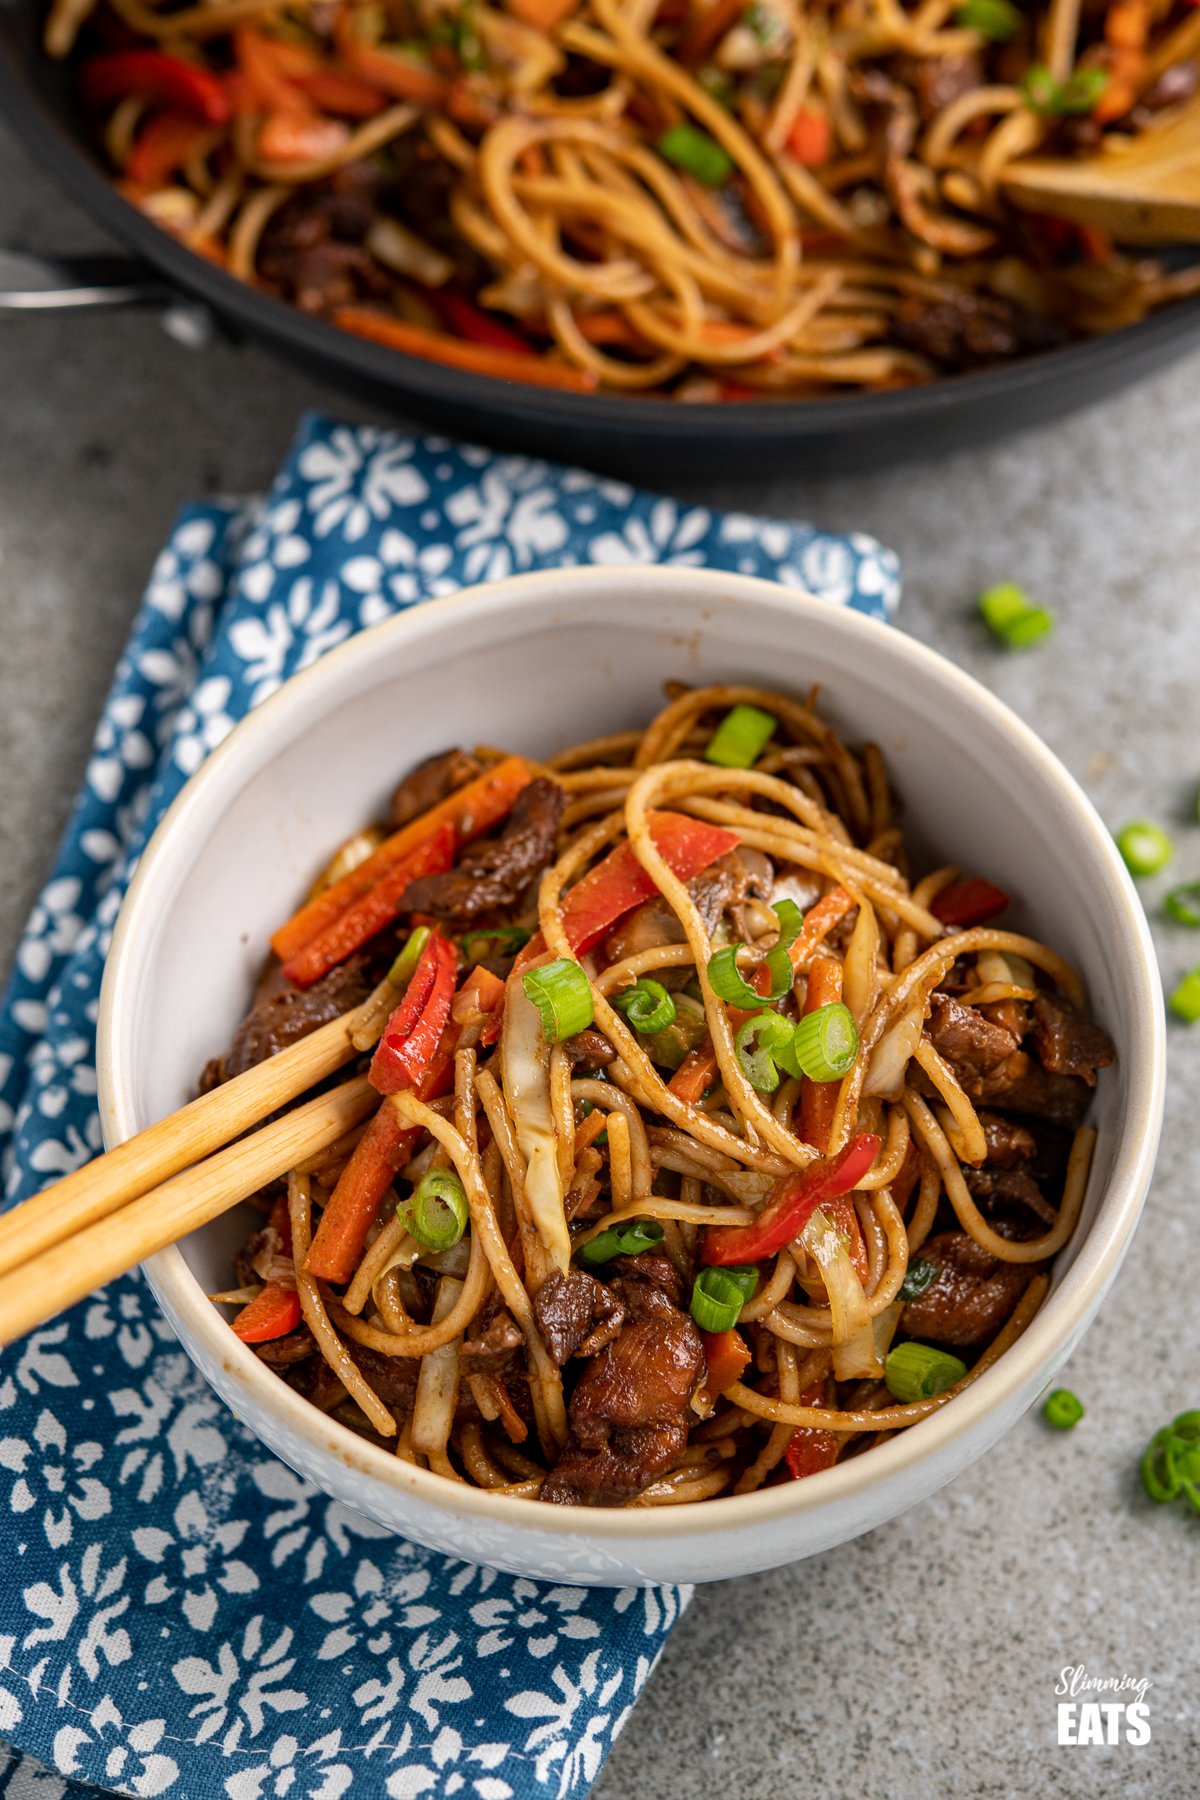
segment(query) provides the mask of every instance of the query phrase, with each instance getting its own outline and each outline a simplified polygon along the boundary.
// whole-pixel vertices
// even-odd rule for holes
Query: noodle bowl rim
[[[421,603],[343,643],[290,680],[240,722],[179,793],[148,843],[119,913],[104,973],[97,1026],[99,1102],[105,1145],[112,1147],[151,1121],[129,1078],[115,1074],[134,1035],[144,959],[152,957],[170,900],[203,855],[204,826],[217,824],[227,802],[288,749],[308,721],[397,675],[418,639],[465,641],[484,651],[555,628],[574,603],[585,606],[591,623],[606,600],[689,601],[702,633],[706,606],[743,605],[773,616],[790,638],[787,659],[801,676],[814,643],[824,635],[853,639],[853,666],[884,665],[895,684],[910,676],[927,699],[930,684],[977,708],[1011,743],[1013,760],[1036,772],[1087,839],[1101,884],[1096,900],[1106,943],[1124,934],[1129,942],[1131,1041],[1119,1045],[1123,1078],[1126,1128],[1096,1214],[1026,1333],[977,1382],[936,1412],[869,1451],[800,1482],[657,1509],[557,1508],[532,1499],[494,1496],[400,1461],[316,1410],[235,1338],[174,1245],[142,1265],[156,1298],[205,1375],[214,1365],[239,1389],[238,1417],[265,1412],[312,1456],[304,1471],[319,1485],[328,1459],[452,1519],[469,1515],[502,1530],[525,1527],[541,1535],[636,1543],[739,1530],[780,1516],[838,1509],[874,1487],[895,1483],[956,1437],[976,1431],[975,1447],[960,1467],[968,1466],[1008,1428],[980,1431],[990,1415],[1027,1407],[1076,1345],[1118,1270],[1148,1191],[1161,1123],[1165,1082],[1165,1025],[1156,963],[1142,905],[1106,827],[1069,772],[1028,726],[969,675],[892,626],[761,578],[662,565],[541,570]],[[687,676],[694,662],[681,644],[678,671]],[[917,1494],[898,1498],[888,1517],[911,1505]]]

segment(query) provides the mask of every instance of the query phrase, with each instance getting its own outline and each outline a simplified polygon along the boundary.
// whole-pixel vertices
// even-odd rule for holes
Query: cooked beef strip
[[[585,1073],[598,1071],[616,1059],[616,1050],[605,1035],[594,1027],[588,1027],[566,1039],[564,1047],[572,1067]]]
[[[1037,1141],[1028,1127],[1013,1119],[985,1111],[978,1114],[983,1128],[987,1147],[986,1164],[996,1168],[1013,1168],[1032,1162],[1037,1154]]]
[[[404,896],[404,908],[462,922],[513,903],[553,859],[565,797],[564,789],[554,780],[538,776],[520,791],[502,834],[468,849],[458,866],[444,874],[423,877],[410,884]]]
[[[1010,1213],[1021,1228],[1028,1222],[1022,1212],[1030,1213],[1039,1223],[1038,1229],[1052,1225],[1056,1216],[1055,1210],[1048,1202],[1027,1166],[1023,1167],[989,1167],[963,1171],[966,1185],[981,1211],[994,1222],[997,1212]]]
[[[895,314],[894,333],[902,344],[949,370],[969,369],[1016,356],[1056,347],[1067,339],[1067,332],[1053,320],[1023,310],[1001,298],[964,292],[953,298],[932,300],[915,294],[902,299]]]
[[[901,57],[895,64],[896,75],[904,85],[913,89],[922,119],[927,123],[954,100],[983,85],[985,79],[982,60],[976,52],[936,57]]]
[[[281,1337],[251,1346],[257,1356],[270,1367],[280,1370],[291,1367],[316,1353],[316,1343],[307,1324],[301,1323],[292,1331]]]
[[[1078,1076],[1094,1087],[1097,1069],[1108,1066],[1113,1062],[1115,1053],[1112,1041],[1104,1030],[1084,1017],[1066,1001],[1046,993],[1039,993],[1033,1005],[1032,1039],[1035,1050],[1044,1067],[1053,1074]]]
[[[701,1337],[690,1317],[678,1309],[657,1279],[662,1278],[676,1294],[682,1290],[681,1278],[668,1259],[650,1251],[640,1256],[615,1259],[624,1267],[612,1284],[628,1315],[613,1341],[586,1362],[568,1404],[571,1434],[561,1456],[542,1487],[542,1498],[552,1503],[614,1505],[633,1497],[668,1470],[687,1445],[689,1401],[704,1371]]]
[[[710,936],[715,930],[725,910],[738,913],[750,897],[766,899],[771,891],[774,877],[771,862],[760,852],[743,849],[729,852],[686,884]],[[671,906],[662,898],[644,902],[611,930],[603,946],[608,963],[614,963],[646,950],[684,941],[685,933]]]
[[[426,759],[401,781],[392,797],[389,815],[392,828],[397,829],[438,804],[481,772],[482,766],[478,759],[462,748],[452,748]]]
[[[922,1294],[907,1302],[900,1319],[903,1336],[940,1344],[964,1347],[981,1345],[990,1340],[1006,1322],[1031,1279],[1042,1265],[1004,1263],[986,1253],[962,1230],[947,1230],[929,1239],[920,1249],[920,1259],[937,1265],[939,1273]]]
[[[1046,1070],[1037,1060],[1024,1051],[1016,1051],[987,1073],[962,1080],[964,1091],[972,1101],[1045,1120],[1061,1126],[1074,1127],[1081,1123],[1091,1099],[1091,1090],[1086,1082],[1075,1076],[1055,1074]]]
[[[965,1087],[968,1079],[987,1074],[1018,1049],[1018,1040],[1002,1028],[983,1018],[977,1009],[965,1005],[946,994],[935,992],[931,998],[928,1032],[935,1049],[949,1064]]]
[[[555,1270],[538,1289],[532,1302],[539,1331],[554,1362],[562,1368],[572,1356],[591,1354],[603,1346],[597,1339],[602,1336],[606,1344],[624,1320],[624,1310],[619,1299],[605,1285],[585,1271],[572,1270],[565,1275]]]
[[[372,989],[364,958],[354,956],[306,989],[299,989],[273,975],[270,982],[263,984],[252,1008],[237,1029],[229,1052],[210,1061],[200,1078],[200,1091],[204,1093],[263,1061],[365,1001]]]

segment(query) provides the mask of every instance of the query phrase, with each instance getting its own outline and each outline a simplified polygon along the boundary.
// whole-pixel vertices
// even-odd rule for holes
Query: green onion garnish
[[[1193,928],[1200,927],[1200,880],[1178,885],[1168,892],[1164,900],[1164,910],[1176,922]]]
[[[705,1268],[696,1277],[690,1303],[691,1316],[702,1331],[717,1333],[731,1329],[737,1322],[743,1305],[748,1296],[732,1271],[722,1268]]]
[[[1200,967],[1192,970],[1183,977],[1169,996],[1168,1006],[1175,1015],[1186,1023],[1193,1024],[1200,1020]]]
[[[522,984],[526,995],[539,1012],[544,1036],[549,1043],[556,1043],[591,1025],[594,1012],[592,995],[587,976],[577,962],[563,958],[523,973]]]
[[[822,1007],[803,1017],[795,1028],[782,1061],[789,1073],[821,1082],[841,1079],[851,1068],[857,1054],[859,1038],[856,1023],[847,1006],[840,1001]]]
[[[741,976],[737,963],[738,954],[746,946],[739,942],[717,951],[709,961],[707,971],[710,984],[717,997],[742,1009],[756,1008],[781,999],[793,986],[793,973],[789,952],[803,924],[803,916],[793,900],[784,899],[772,907],[780,926],[778,941],[763,961],[771,978],[771,989],[766,995],[761,995]]]
[[[652,1035],[666,1029],[676,1018],[676,1006],[671,995],[662,984],[653,979],[641,978],[630,987],[614,995],[611,1000],[614,1007],[621,1012],[639,1034]]]
[[[1125,826],[1115,834],[1115,841],[1130,873],[1139,878],[1155,874],[1169,862],[1173,853],[1173,845],[1167,833],[1157,824],[1146,821],[1135,821]]]
[[[742,1024],[735,1038],[735,1050],[740,1067],[755,1091],[763,1094],[775,1091],[780,1083],[780,1062],[791,1046],[795,1029],[777,1013],[767,1009],[757,1013]]]
[[[950,1388],[967,1374],[967,1367],[959,1358],[928,1345],[915,1341],[906,1341],[894,1347],[888,1354],[885,1365],[885,1382],[894,1399],[904,1403],[930,1398]]]
[[[391,985],[398,987],[404,987],[411,978],[422,951],[431,934],[430,927],[420,926],[413,930],[389,971],[388,980]]]
[[[1047,67],[1038,64],[1028,71],[1021,84],[1024,99],[1031,110],[1043,117],[1090,114],[1109,83],[1109,71],[1096,66],[1075,69],[1062,83],[1058,82]]]
[[[1048,1396],[1043,1405],[1043,1414],[1048,1424],[1056,1430],[1064,1431],[1072,1429],[1085,1415],[1085,1407],[1074,1393],[1065,1389],[1056,1389]]]
[[[992,42],[1004,43],[1014,38],[1021,29],[1022,15],[1019,9],[1008,0],[965,0],[954,13],[955,23],[962,28],[975,31]]]
[[[1035,605],[1016,583],[1006,582],[989,587],[979,597],[979,610],[989,628],[1011,650],[1028,648],[1049,634],[1054,629],[1054,616],[1048,609]]]
[[[940,1271],[937,1264],[927,1259],[920,1258],[910,1263],[896,1298],[906,1302],[915,1298],[924,1293],[937,1277]]]
[[[1182,1496],[1195,1511],[1200,1512],[1200,1411],[1189,1411],[1181,1414],[1155,1434],[1141,1459],[1140,1470],[1143,1486],[1150,1499],[1159,1503],[1166,1503]]]
[[[426,1251],[437,1252],[448,1250],[459,1242],[468,1223],[469,1211],[464,1189],[457,1175],[450,1170],[432,1169],[427,1172],[402,1209],[409,1232]]]
[[[711,137],[689,123],[682,122],[671,127],[661,135],[657,142],[657,149],[664,158],[705,185],[714,188],[722,186],[734,172],[734,163],[725,150]]]
[[[611,1226],[580,1247],[577,1253],[582,1262],[595,1266],[608,1262],[618,1255],[637,1255],[658,1245],[664,1237],[664,1227],[656,1221],[646,1220]]]
[[[752,766],[775,731],[778,723],[775,717],[753,706],[738,704],[724,717],[705,750],[705,758],[712,763],[731,768],[746,769]]]
[[[503,956],[514,955],[530,940],[532,933],[526,928],[515,926],[498,926],[490,928],[474,929],[463,934],[459,941],[464,954],[471,962],[476,962],[489,955]],[[479,948],[479,946],[493,945],[495,949]]]

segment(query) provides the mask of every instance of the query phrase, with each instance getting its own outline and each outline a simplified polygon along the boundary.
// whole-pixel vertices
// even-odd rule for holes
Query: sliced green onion
[[[762,710],[746,704],[738,704],[726,715],[717,728],[705,751],[706,760],[730,768],[746,769],[752,766],[777,728],[777,718]]]
[[[1193,1024],[1200,1020],[1200,966],[1186,974],[1175,987],[1168,999],[1168,1004],[1170,1011],[1187,1024]]]
[[[732,1265],[723,1268],[721,1272],[738,1286],[744,1304],[753,1298],[759,1283],[759,1271],[756,1265]]]
[[[760,995],[741,975],[737,962],[738,953],[746,946],[740,942],[726,946],[710,957],[707,971],[710,984],[718,998],[746,1010],[781,999],[791,989],[794,977],[789,952],[803,925],[803,915],[794,901],[785,898],[771,908],[779,922],[779,939],[763,960],[771,978],[771,989],[766,995]]]
[[[675,994],[675,1017],[669,1025],[646,1040],[644,1047],[654,1063],[674,1070],[680,1067],[688,1054],[702,1042],[707,1034],[707,1022],[703,1008],[685,994]]]
[[[789,1073],[821,1082],[841,1079],[853,1065],[858,1049],[858,1030],[852,1014],[843,1002],[833,1002],[804,1016],[795,1028],[782,1063]]]
[[[731,1277],[731,1271],[721,1268],[704,1268],[696,1278],[690,1302],[691,1316],[702,1331],[715,1333],[729,1330],[736,1324],[746,1297],[739,1282]]]
[[[530,940],[532,933],[526,928],[515,926],[498,926],[490,928],[479,928],[464,933],[459,941],[464,955],[471,961],[478,961],[487,955],[503,956],[516,954]],[[495,945],[495,951],[479,950],[473,947],[482,943]]]
[[[657,150],[667,160],[705,185],[714,188],[722,186],[734,172],[734,163],[724,149],[711,137],[689,123],[682,122],[671,127],[660,136],[657,142]]]
[[[766,1008],[742,1024],[735,1038],[735,1050],[740,1067],[755,1091],[762,1094],[774,1092],[780,1084],[780,1061],[792,1043],[794,1028],[778,1014]]]
[[[620,1255],[637,1255],[658,1245],[663,1240],[664,1228],[658,1221],[646,1220],[611,1226],[580,1247],[577,1253],[580,1261],[596,1267]]]
[[[426,1252],[439,1252],[448,1250],[460,1241],[469,1219],[469,1211],[465,1192],[457,1174],[445,1169],[431,1169],[424,1176],[403,1208],[408,1230]]]
[[[1109,83],[1109,70],[1095,66],[1077,68],[1062,82],[1057,81],[1049,69],[1037,64],[1027,72],[1021,84],[1023,95],[1031,110],[1043,117],[1090,114]]]
[[[672,996],[660,982],[648,978],[640,978],[632,986],[612,996],[612,1006],[621,1012],[639,1034],[652,1035],[666,1029],[675,1019],[676,1007]]]
[[[411,978],[422,951],[431,934],[430,927],[420,926],[411,932],[403,948],[395,960],[388,974],[388,980],[391,985],[398,987],[404,987]]]
[[[1048,1396],[1043,1405],[1043,1414],[1048,1424],[1056,1430],[1064,1431],[1073,1429],[1085,1415],[1085,1407],[1072,1390],[1056,1389]]]
[[[1054,616],[1047,608],[1036,606],[1016,583],[1006,582],[989,587],[979,597],[979,610],[990,629],[1010,649],[1026,649],[1049,634],[1054,628]]]
[[[901,1286],[898,1291],[897,1298],[906,1302],[915,1298],[924,1293],[937,1277],[940,1271],[937,1264],[927,1259],[919,1258],[910,1263]]]
[[[1005,43],[1015,37],[1021,29],[1022,15],[1019,9],[1008,0],[964,0],[954,14],[955,23],[961,28],[975,31],[992,42]]]
[[[1173,853],[1173,844],[1167,833],[1156,823],[1141,820],[1128,823],[1115,834],[1115,841],[1126,866],[1135,877],[1145,877],[1155,874],[1169,862]]]
[[[967,1374],[967,1367],[959,1358],[926,1344],[915,1341],[906,1341],[894,1347],[888,1355],[885,1365],[885,1382],[893,1397],[902,1404],[930,1398],[950,1388]]]
[[[1143,1486],[1150,1499],[1159,1503],[1167,1503],[1182,1495],[1193,1509],[1200,1512],[1200,1411],[1190,1411],[1181,1414],[1155,1434],[1141,1459],[1140,1472]]]
[[[1164,910],[1176,922],[1193,928],[1200,927],[1200,880],[1178,885],[1168,892],[1164,900]]]
[[[526,995],[539,1012],[544,1036],[549,1043],[557,1043],[591,1025],[594,1016],[593,999],[587,975],[577,962],[564,958],[523,973],[522,984]]]

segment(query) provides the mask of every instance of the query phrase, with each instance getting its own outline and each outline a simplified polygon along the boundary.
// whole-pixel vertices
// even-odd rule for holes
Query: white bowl
[[[430,1547],[523,1574],[591,1584],[696,1581],[758,1571],[808,1556],[877,1526],[927,1497],[990,1448],[1042,1391],[1090,1323],[1127,1250],[1151,1177],[1163,1106],[1164,1040],[1161,992],[1144,912],[1108,833],[1077,785],[1035,736],[977,683],[897,630],[759,580],[680,568],[591,569],[531,575],[416,607],[335,650],[247,718],[187,785],[154,835],[122,909],[105,975],[99,1017],[100,1103],[106,1141],[111,1147],[187,1100],[206,1059],[226,1045],[247,1001],[269,935],[339,840],[382,809],[394,780],[420,758],[453,742],[490,742],[536,754],[646,720],[660,703],[663,679],[756,681],[798,691],[820,682],[829,718],[849,735],[881,743],[905,803],[905,827],[916,842],[1001,882],[1021,898],[1020,923],[1052,943],[1084,972],[1093,1011],[1118,1044],[1118,1064],[1101,1076],[1092,1115],[1100,1133],[1082,1224],[1055,1267],[1053,1292],[1027,1332],[975,1385],[931,1417],[844,1466],[750,1495],[660,1509],[578,1510],[494,1497],[409,1466],[330,1421],[289,1389],[237,1340],[204,1293],[226,1285],[243,1222],[228,1216],[150,1260],[145,1271],[163,1310],[206,1379],[266,1445],[330,1494],[387,1527]]]

